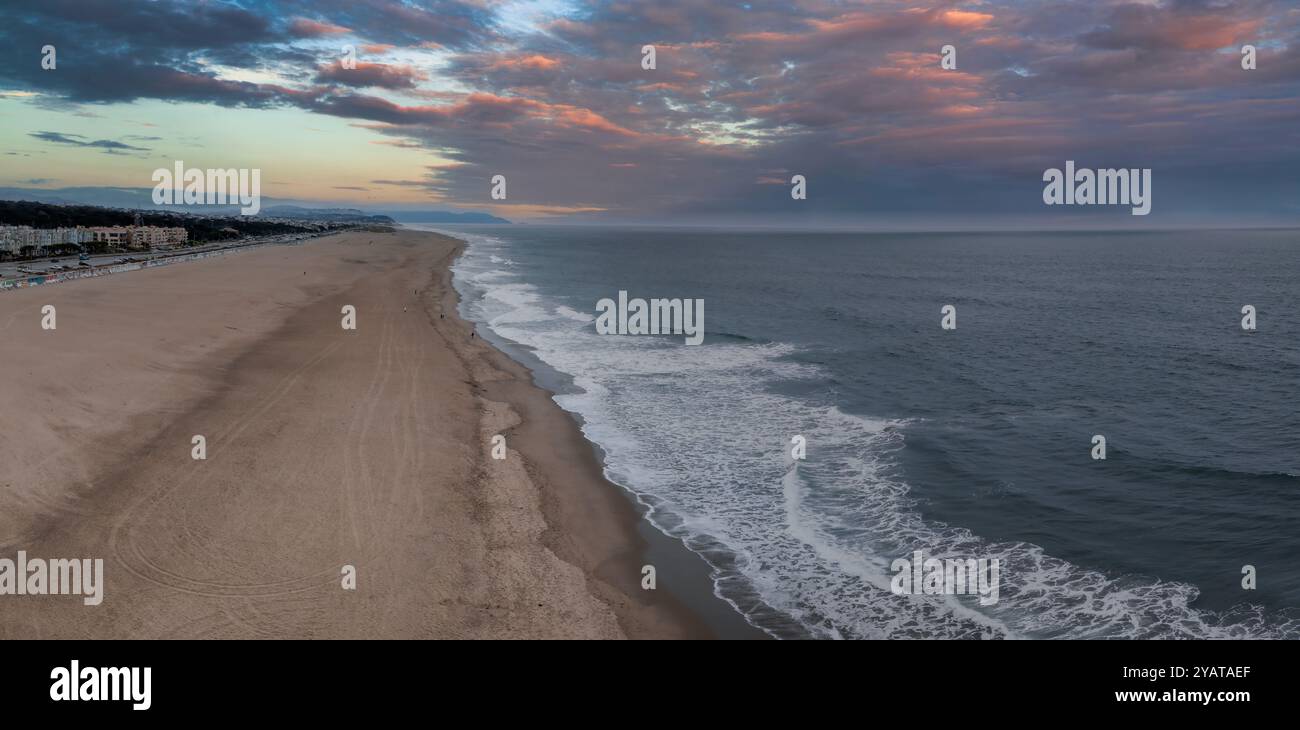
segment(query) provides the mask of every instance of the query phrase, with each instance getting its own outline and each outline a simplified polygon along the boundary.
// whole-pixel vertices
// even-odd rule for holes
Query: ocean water
[[[464,314],[531,366],[602,451],[608,475],[649,507],[649,520],[710,562],[716,592],[760,628],[778,637],[885,638],[1184,638],[1300,636],[1300,425],[1295,396],[1300,379],[1300,233],[1293,231],[1148,233],[873,234],[569,228],[439,226],[471,243],[454,270]],[[595,333],[596,302],[623,289],[632,297],[704,298],[706,342],[685,347],[682,336],[608,336]],[[897,596],[889,591],[892,561],[918,550],[931,557],[1000,559],[1000,601],[983,607],[976,596]],[[957,308],[957,330],[942,330],[940,309],[950,303]],[[807,438],[807,460],[789,459],[790,438]],[[1240,309],[1256,306],[1258,331],[1243,331]],[[1107,460],[1090,458],[1093,434],[1107,437]],[[1257,589],[1241,587],[1245,565],[1257,569]]]

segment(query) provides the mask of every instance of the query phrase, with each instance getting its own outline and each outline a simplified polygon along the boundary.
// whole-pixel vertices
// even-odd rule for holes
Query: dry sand
[[[600,477],[599,466],[572,419],[531,382],[528,372],[470,334],[470,326],[456,317],[448,267],[460,244],[432,233],[346,233],[295,247],[270,247],[211,260],[0,294],[0,341],[4,341],[0,414],[0,557],[104,558],[106,591],[101,606],[85,606],[79,596],[0,596],[0,638],[583,638],[704,637],[709,630],[666,590],[641,591],[642,544],[631,503]],[[508,459],[490,459],[491,436],[507,436]],[[41,330],[41,307],[57,307],[57,330]],[[357,307],[357,330],[340,327],[344,304]],[[207,460],[191,459],[192,436],[207,438]],[[343,565],[357,567],[357,590],[341,588]]]

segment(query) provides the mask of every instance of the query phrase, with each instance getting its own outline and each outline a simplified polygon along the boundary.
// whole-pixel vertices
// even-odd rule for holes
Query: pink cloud
[[[296,18],[290,23],[289,32],[298,37],[309,38],[350,33],[350,29],[345,27],[329,23],[316,21],[304,18]]]

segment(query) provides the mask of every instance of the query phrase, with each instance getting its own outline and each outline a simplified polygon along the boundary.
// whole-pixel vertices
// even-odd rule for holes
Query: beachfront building
[[[138,249],[163,248],[187,244],[188,240],[188,231],[181,227],[132,226],[37,229],[27,226],[0,225],[0,252],[11,256],[46,255],[56,247],[71,245],[81,246],[92,243],[104,244],[110,247]]]
[[[18,256],[27,248],[28,253],[40,253],[61,245],[80,245],[92,241],[92,235],[89,230],[81,227],[71,228],[37,229],[27,226],[19,226],[1,225],[0,230],[0,252]]]
[[[94,227],[90,228],[93,242],[106,244],[112,247],[128,247],[130,240],[130,227]]]
[[[182,227],[163,227],[145,226],[143,227],[133,227],[131,233],[131,248],[162,248],[177,245],[184,245],[188,240],[188,231]]]
[[[28,226],[0,225],[0,252],[17,256],[23,247],[34,247],[34,229]]]
[[[174,245],[184,245],[188,240],[188,232],[184,227],[119,226],[115,227],[96,227],[89,229],[93,234],[93,242],[103,243],[113,247],[139,249],[164,247]]]
[[[73,228],[34,229],[34,236],[35,245],[39,248],[47,248],[59,245],[79,245],[90,242],[91,238],[89,231],[81,227]]]

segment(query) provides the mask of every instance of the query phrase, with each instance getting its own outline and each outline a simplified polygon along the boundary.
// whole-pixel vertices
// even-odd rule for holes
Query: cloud
[[[323,66],[317,72],[316,81],[320,83],[336,83],[360,88],[369,87],[392,89],[414,89],[418,83],[428,78],[426,74],[410,66],[390,65],[375,63],[357,62],[352,69],[345,68],[339,62]]]
[[[372,184],[393,186],[410,187],[425,187],[431,184],[427,181],[401,180],[389,180],[380,179],[376,180],[371,180]]]
[[[289,33],[300,38],[317,38],[326,36],[347,34],[351,32],[348,28],[330,23],[317,21],[304,18],[293,18],[289,24]]]
[[[539,210],[590,210],[660,219],[664,213],[758,215],[789,211],[777,180],[804,173],[814,193],[799,209],[810,215],[871,216],[884,211],[925,208],[940,212],[1011,204],[1035,211],[1041,170],[1072,159],[1166,170],[1217,190],[1225,210],[1254,198],[1284,209],[1297,186],[1271,182],[1300,163],[1296,96],[1300,96],[1300,15],[1284,0],[1065,1],[1048,3],[883,0],[853,7],[823,0],[731,4],[705,0],[555,6],[521,25],[508,4],[472,1],[419,4],[385,0],[259,0],[238,6],[121,0],[113,13],[65,0],[14,0],[0,15],[0,86],[30,103],[87,105],[154,99],[260,109],[293,109],[347,119],[376,133],[375,144],[426,151],[449,164],[430,170],[428,180],[374,180],[379,187],[424,189],[464,206],[486,205],[487,177],[507,174],[512,200]],[[329,45],[346,32],[366,54],[385,57],[344,71]],[[45,73],[31,62],[36,36],[60,44],[59,70]],[[1258,71],[1242,71],[1236,49],[1250,40],[1261,48]],[[957,47],[957,70],[939,68],[939,48]],[[657,69],[642,69],[640,48],[647,43],[657,47]]]
[[[1229,5],[1198,7],[1199,3],[1153,6],[1130,4],[1113,7],[1100,26],[1082,35],[1080,41],[1098,48],[1155,51],[1170,49],[1207,51],[1256,40],[1265,18],[1242,15],[1248,10],[1244,3],[1239,8]]]
[[[544,71],[556,69],[560,66],[560,61],[541,54],[526,54],[528,55],[503,56],[490,60],[490,67],[494,69],[521,70],[535,70]]]
[[[133,146],[122,142],[106,139],[90,140],[82,135],[68,134],[46,131],[29,133],[29,136],[48,142],[84,147],[95,148],[110,152],[135,151],[150,151],[146,148]]]

